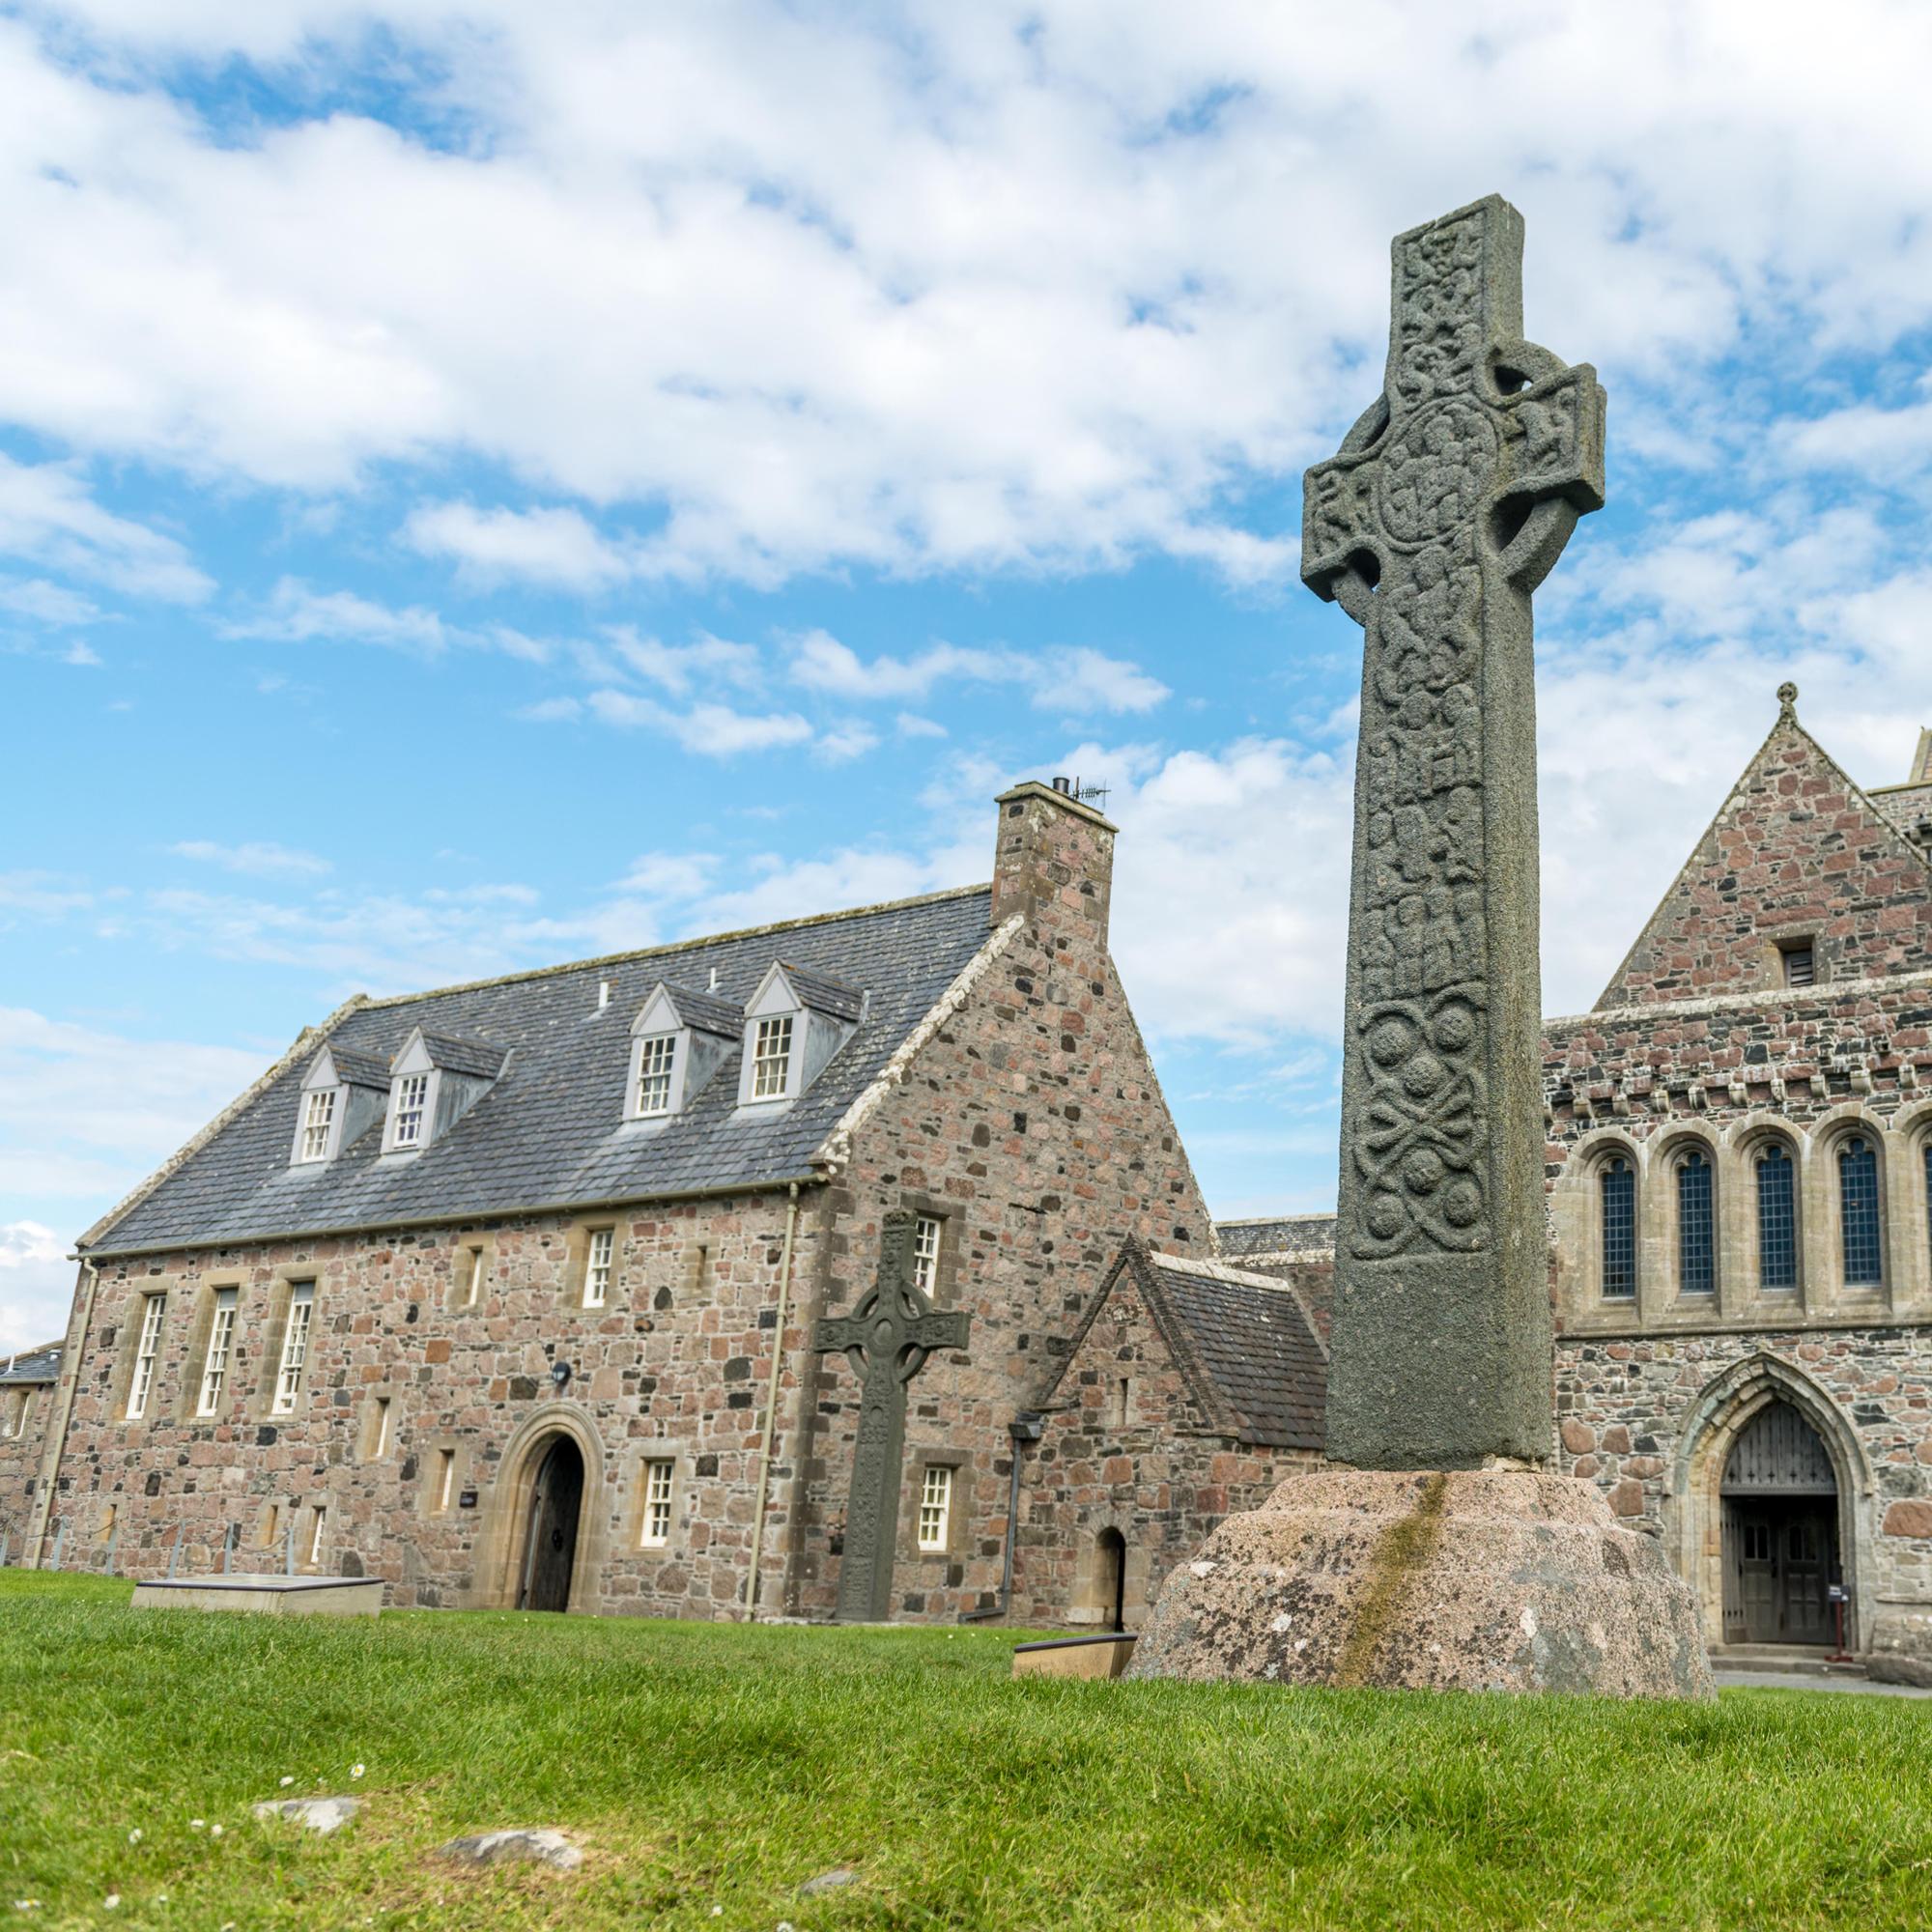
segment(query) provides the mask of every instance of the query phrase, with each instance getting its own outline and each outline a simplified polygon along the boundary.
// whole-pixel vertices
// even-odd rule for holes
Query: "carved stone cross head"
[[[879,1267],[875,1285],[847,1316],[820,1320],[813,1347],[819,1351],[844,1351],[867,1390],[908,1382],[935,1350],[965,1347],[970,1317],[963,1313],[935,1311],[916,1281],[911,1259],[916,1216],[905,1210],[892,1210],[883,1219]]]
[[[1391,572],[1444,544],[1496,565],[1504,581],[1531,592],[1559,556],[1578,515],[1602,507],[1605,397],[1590,364],[1570,365],[1521,337],[1522,216],[1500,196],[1492,196],[1397,237],[1392,245],[1391,327],[1384,391],[1348,433],[1336,457],[1306,471],[1301,573],[1308,585],[1366,625],[1373,593]]]

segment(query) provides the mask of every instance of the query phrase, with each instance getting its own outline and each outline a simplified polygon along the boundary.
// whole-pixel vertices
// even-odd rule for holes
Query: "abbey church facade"
[[[833,1614],[1129,1626],[1215,1523],[1320,1458],[1333,1231],[1327,1216],[1212,1225],[1106,946],[1115,829],[1065,789],[1030,783],[998,801],[992,885],[405,999],[349,1002],[88,1236],[68,1336],[0,1370],[0,1539],[31,1559],[136,1573],[277,1568],[384,1577],[392,1603],[716,1616]],[[1559,1461],[1661,1538],[1697,1591],[1711,1643],[1845,1644],[1891,1674],[1932,1676],[1932,732],[1903,783],[1862,791],[1802,726],[1788,687],[1770,732],[1592,1011],[1544,1023]],[[860,1429],[868,1362],[844,1321],[902,1277],[912,1336],[884,1451]]]

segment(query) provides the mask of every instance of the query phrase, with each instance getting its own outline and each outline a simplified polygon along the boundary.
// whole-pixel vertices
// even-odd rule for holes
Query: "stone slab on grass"
[[[138,1582],[131,1598],[131,1607],[266,1612],[271,1614],[378,1615],[383,1605],[385,1584],[383,1578],[302,1577],[272,1574],[233,1574],[219,1577],[146,1579]]]
[[[325,1796],[257,1803],[252,1809],[257,1820],[288,1820],[322,1834],[331,1833],[351,1822],[363,1806],[363,1801],[352,1797]]]
[[[511,1862],[540,1862],[560,1870],[574,1869],[582,1863],[582,1853],[561,1832],[552,1828],[516,1828],[470,1835],[456,1839],[439,1848],[441,1856],[477,1867]]]

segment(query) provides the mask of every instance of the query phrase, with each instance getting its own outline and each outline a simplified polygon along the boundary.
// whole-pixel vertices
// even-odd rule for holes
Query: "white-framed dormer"
[[[624,1120],[644,1124],[662,1123],[684,1112],[729,1053],[738,1037],[743,1015],[738,1008],[714,996],[659,982],[632,1024],[624,1109]]]
[[[383,1115],[389,1083],[388,1066],[376,1057],[330,1043],[321,1049],[310,1064],[298,1093],[295,1132],[291,1150],[291,1167],[321,1167],[334,1159]]]
[[[507,1058],[506,1050],[492,1044],[430,1033],[418,1025],[392,1061],[382,1149],[385,1155],[414,1155],[438,1141],[490,1089]]]
[[[864,1009],[864,994],[855,988],[780,961],[773,961],[745,1009],[738,1104],[746,1109],[786,1105],[805,1092],[856,1029]]]

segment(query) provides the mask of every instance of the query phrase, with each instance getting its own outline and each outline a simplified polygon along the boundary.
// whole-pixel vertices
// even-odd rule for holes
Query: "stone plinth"
[[[1091,1679],[1112,1679],[1123,1674],[1138,1641],[1135,1634],[1111,1633],[1096,1635],[1037,1641],[1015,1646],[1011,1675],[1018,1677],[1031,1675]]]
[[[1169,1576],[1142,1634],[1126,1676],[1438,1690],[1590,1692],[1608,1695],[1708,1699],[1715,1694],[1691,1595],[1653,1537],[1619,1525],[1592,1484],[1516,1468],[1437,1473],[1328,1469],[1290,1478],[1260,1510],[1227,1519],[1199,1553]]]
[[[233,1574],[216,1577],[143,1580],[137,1583],[131,1601],[131,1607],[164,1607],[295,1614],[377,1615],[383,1605],[384,1579]]]

